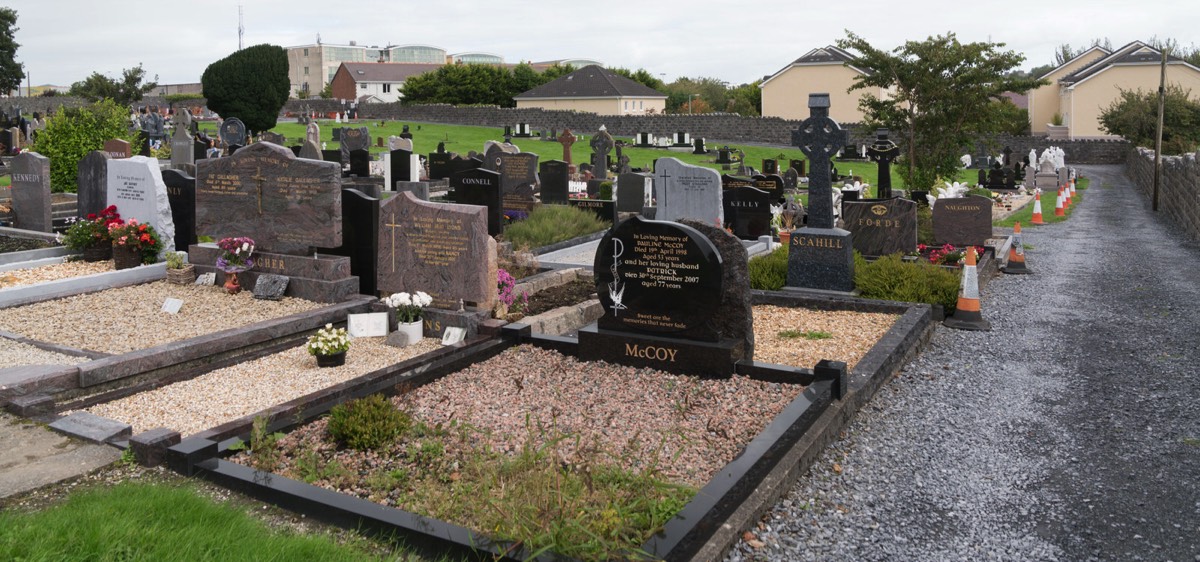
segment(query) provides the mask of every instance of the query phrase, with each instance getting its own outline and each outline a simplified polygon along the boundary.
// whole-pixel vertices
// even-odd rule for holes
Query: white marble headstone
[[[657,203],[656,220],[676,221],[689,218],[709,224],[724,225],[721,177],[717,171],[710,168],[690,165],[674,158],[659,158],[655,164],[655,190]]]
[[[157,160],[149,157],[135,156],[127,159],[113,159],[108,162],[107,173],[107,200],[108,204],[117,206],[117,211],[123,219],[135,218],[140,222],[151,224],[158,233],[164,245],[164,251],[174,251],[175,228],[167,193],[167,188],[162,178]]]

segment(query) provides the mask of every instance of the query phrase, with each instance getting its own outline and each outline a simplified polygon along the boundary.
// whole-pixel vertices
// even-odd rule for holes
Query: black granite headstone
[[[616,202],[611,200],[587,199],[570,199],[567,203],[571,206],[593,212],[599,219],[611,223],[615,223],[616,217]]]
[[[494,236],[503,232],[502,198],[499,173],[484,169],[473,169],[459,172],[451,176],[450,185],[453,190],[455,202],[460,204],[479,205],[487,207],[488,225],[488,234]]]
[[[734,235],[741,239],[754,240],[761,236],[770,235],[772,215],[771,208],[772,197],[768,192],[752,187],[739,187],[722,191],[722,202],[726,226],[732,229]]]
[[[320,151],[322,156],[321,161],[334,162],[339,164],[339,166],[344,163],[341,150],[330,150],[324,149]]]
[[[754,179],[747,177],[741,177],[728,174],[722,174],[721,179],[721,184],[723,189],[731,189],[739,187],[754,187]]]
[[[885,129],[877,129],[875,142],[867,148],[867,154],[870,159],[877,163],[877,195],[882,199],[892,198],[891,164],[899,155],[899,148],[894,142],[888,139],[889,130]]]
[[[618,212],[631,212],[640,213],[644,207],[652,206],[653,180],[652,176],[636,173],[622,173],[617,178],[616,200]]]
[[[219,135],[222,142],[228,147],[239,146],[245,146],[247,141],[247,130],[245,124],[239,119],[235,117],[224,119],[219,128]]]
[[[785,193],[785,182],[783,178],[777,174],[762,174],[753,176],[753,187],[767,192],[773,202],[777,202],[783,198]]]
[[[168,169],[162,171],[162,177],[167,189],[167,193],[175,228],[175,247],[179,249],[185,249],[197,243],[196,224],[196,206],[195,197],[196,179],[181,170]]]
[[[429,178],[432,180],[448,178],[455,171],[453,167],[452,161],[455,155],[452,153],[440,152],[428,154],[429,174]],[[393,155],[393,163],[397,156]],[[393,177],[395,177],[395,171],[393,171]]]
[[[349,168],[348,175],[362,178],[370,177],[370,165],[371,157],[369,151],[365,149],[354,149],[349,151]]]
[[[975,245],[983,245],[992,235],[992,200],[982,196],[970,196],[962,198],[938,199],[932,210],[933,232],[935,243],[940,244],[948,243],[956,246]]]
[[[350,274],[359,277],[359,293],[367,295],[376,296],[377,278],[376,271],[379,246],[380,200],[358,190],[350,188],[342,188],[342,203],[343,243],[336,248],[322,249],[321,253],[350,257]]]
[[[806,161],[798,159],[793,159],[789,161],[789,167],[797,171],[798,175],[802,177],[806,177]]]
[[[542,203],[559,204],[565,204],[569,198],[569,165],[564,161],[554,160],[539,163],[539,176],[541,183],[541,191],[540,195]]]
[[[110,156],[104,151],[96,150],[88,153],[78,164],[77,183],[77,212],[80,219],[92,214],[97,214],[107,206],[107,167]]]
[[[843,225],[853,234],[853,248],[865,256],[881,256],[896,253],[909,253],[917,250],[917,203],[903,198],[850,201],[843,201],[842,212]]]

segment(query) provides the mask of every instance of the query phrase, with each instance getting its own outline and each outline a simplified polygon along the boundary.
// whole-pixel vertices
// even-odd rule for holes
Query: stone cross
[[[563,159],[570,167],[572,164],[572,158],[571,147],[577,139],[572,133],[569,128],[564,130],[563,133],[558,137],[558,141],[563,147]]]
[[[612,136],[607,131],[603,124],[596,135],[591,139],[590,144],[593,152],[592,159],[593,168],[596,172],[596,178],[602,180],[607,179],[608,175],[608,153],[612,151],[614,144]]]
[[[190,129],[192,121],[192,117],[189,111],[185,108],[182,108],[176,111],[172,119],[173,125],[176,130],[182,130],[190,134],[189,128]]]
[[[842,147],[846,145],[848,140],[848,132],[844,130],[829,116],[830,96],[826,93],[814,93],[809,96],[810,117],[802,122],[800,129],[792,132],[792,144],[802,150],[812,164],[809,179],[809,214],[807,226],[811,228],[834,228],[831,164],[833,155]]]
[[[256,181],[257,187],[257,208],[259,217],[263,215],[262,199],[263,197],[263,182],[269,178],[263,176],[261,167],[258,167],[255,175],[249,178]]]
[[[888,139],[889,130],[885,129],[877,129],[875,142],[866,149],[867,156],[878,165],[878,178],[877,197],[883,199],[892,198],[890,168],[891,164],[899,154],[899,147],[892,141]]]

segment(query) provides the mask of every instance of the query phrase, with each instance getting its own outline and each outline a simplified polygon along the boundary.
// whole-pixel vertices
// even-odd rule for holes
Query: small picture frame
[[[166,298],[161,309],[162,312],[166,312],[173,315],[178,313],[185,302],[175,298]]]
[[[447,346],[460,343],[465,339],[466,333],[466,329],[459,327],[446,327],[443,333],[441,345]]]
[[[388,335],[388,313],[384,312],[377,313],[351,314],[347,315],[347,332],[352,337],[383,337]]]

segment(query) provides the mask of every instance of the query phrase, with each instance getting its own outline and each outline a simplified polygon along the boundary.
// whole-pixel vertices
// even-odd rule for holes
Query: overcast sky
[[[597,59],[609,66],[643,68],[669,82],[678,77],[715,77],[736,86],[772,74],[813,48],[833,43],[849,30],[886,49],[954,30],[961,41],[998,41],[1026,56],[1025,68],[1052,62],[1056,47],[1064,42],[1079,47],[1106,36],[1117,47],[1134,40],[1171,37],[1186,45],[1200,42],[1196,0],[1121,0],[883,1],[839,0],[817,3],[792,0],[689,1],[659,0],[626,2],[521,0],[495,1],[413,0],[243,0],[244,46],[266,43],[287,47],[315,43],[318,35],[325,44],[389,45],[424,44],[445,48],[449,53],[481,51],[499,54],[508,62],[582,58]],[[149,77],[165,84],[198,82],[206,66],[238,48],[238,1],[10,0],[4,4],[18,11],[17,56],[35,86],[46,84],[68,86],[95,71],[117,78],[123,69],[142,63]]]

